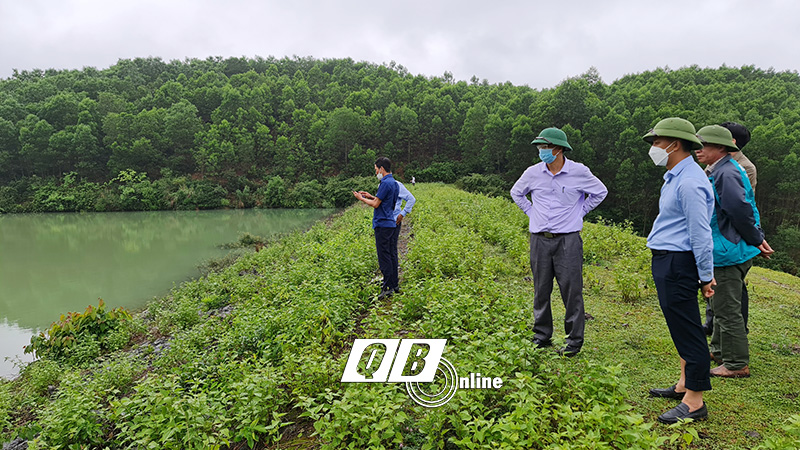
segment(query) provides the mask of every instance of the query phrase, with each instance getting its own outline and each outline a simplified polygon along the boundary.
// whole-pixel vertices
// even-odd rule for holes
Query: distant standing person
[[[755,197],[755,189],[757,182],[757,171],[756,167],[746,155],[742,152],[743,147],[750,141],[751,135],[748,129],[744,126],[735,122],[725,122],[720,125],[729,130],[731,133],[736,148],[728,148],[728,154],[745,170]],[[742,314],[744,321],[746,330],[748,330],[749,308],[749,296],[746,283],[743,286],[741,303],[742,307]],[[710,336],[713,331],[713,320],[714,316],[710,301],[708,302],[706,312],[706,322],[704,325],[705,333]]]
[[[374,208],[372,221],[376,244],[376,250],[380,269],[383,275],[382,287],[378,299],[382,300],[387,297],[391,296],[398,284],[398,273],[392,259],[392,240],[396,226],[396,222],[393,212],[398,199],[399,187],[391,172],[391,161],[385,157],[379,157],[375,162],[374,167],[376,176],[380,181],[378,191],[374,196],[365,191],[353,192],[357,199]]]
[[[402,222],[407,215],[411,212],[416,200],[414,196],[410,192],[401,182],[396,181],[399,189],[398,198],[393,213],[396,224],[395,230],[393,234],[391,246],[392,250],[392,259],[396,273],[399,273],[398,242],[401,230]],[[393,288],[394,293],[400,293],[399,282],[399,274],[398,276],[398,284]],[[401,205],[405,200],[405,206]]]
[[[565,159],[564,152],[572,149],[564,132],[557,128],[546,128],[531,143],[537,145],[542,162],[529,167],[516,182],[510,192],[514,201],[529,218],[530,246],[530,260],[534,285],[534,333],[533,342],[537,349],[552,346],[553,323],[551,307],[551,297],[554,277],[558,283],[566,311],[564,322],[565,331],[568,335],[566,345],[558,353],[567,356],[574,356],[580,351],[584,341],[585,315],[582,293],[583,283],[582,279],[583,249],[580,233],[582,229],[584,216],[599,205],[607,195],[607,188],[585,165]]]
[[[652,251],[652,272],[660,305],[673,342],[680,357],[680,379],[676,384],[666,388],[650,389],[650,396],[682,400],[680,404],[660,415],[657,419],[663,423],[675,423],[680,419],[706,419],[708,412],[702,393],[711,389],[709,366],[710,357],[700,315],[697,293],[700,288],[706,299],[714,294],[713,242],[710,222],[714,208],[714,196],[711,184],[703,171],[692,157],[691,151],[704,147],[696,135],[694,125],[682,118],[668,118],[661,121],[642,138],[651,145],[649,155],[655,165],[667,167],[659,199],[659,211],[647,240],[647,246]]]
[[[749,348],[745,322],[743,317],[742,296],[745,278],[752,265],[752,259],[759,254],[769,257],[772,252],[764,238],[752,189],[745,170],[728,153],[737,148],[729,130],[719,125],[712,125],[701,128],[697,134],[704,145],[697,153],[698,161],[708,166],[706,170],[715,195],[715,208],[710,222],[714,244],[713,253],[715,279],[717,283],[716,292],[710,301],[715,317],[711,342],[711,357],[722,364],[711,371],[712,376],[735,378],[749,377]]]
[[[720,125],[730,131],[736,147],[729,149],[729,155],[741,166],[745,169],[748,179],[754,192],[757,184],[757,171],[756,167],[751,161],[742,151],[743,147],[750,141],[751,135],[748,129],[744,126],[735,122],[725,122]]]
[[[411,183],[412,183],[412,187],[415,187],[415,178],[416,177],[412,176]]]

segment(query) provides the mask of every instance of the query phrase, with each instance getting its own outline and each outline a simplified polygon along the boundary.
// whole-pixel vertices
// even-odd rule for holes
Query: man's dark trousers
[[[553,333],[553,322],[551,306],[551,295],[553,287],[553,278],[557,281],[565,308],[564,328],[568,336],[566,342],[570,349],[581,349],[584,340],[585,314],[582,293],[583,284],[582,277],[583,251],[582,240],[578,232],[551,236],[541,233],[532,233],[530,243],[530,260],[534,283],[534,339],[549,341]]]
[[[392,258],[392,262],[394,269],[394,279],[397,281],[393,287],[395,288],[399,287],[399,269],[398,246],[398,242],[401,229],[402,222],[397,224],[392,235],[391,242]]]
[[[742,305],[741,310],[744,321],[746,333],[749,333],[748,321],[749,311],[749,296],[746,283],[742,287]],[[713,329],[713,325],[714,317],[712,306],[710,301],[707,301],[706,316],[706,321],[704,326],[709,330],[708,333]]]
[[[698,301],[699,279],[693,252],[664,252],[654,249],[652,261],[652,272],[658,294],[659,302],[674,344],[680,357],[686,361],[685,372],[687,389],[694,391],[704,391],[711,390],[709,365],[710,361],[709,350],[702,324]]]
[[[392,238],[395,231],[395,227],[375,227],[374,229],[376,244],[376,248],[378,259],[380,269],[383,275],[382,291],[386,291],[395,288],[398,284],[396,268],[393,261],[393,254],[396,254],[396,244],[393,252],[392,247]]]

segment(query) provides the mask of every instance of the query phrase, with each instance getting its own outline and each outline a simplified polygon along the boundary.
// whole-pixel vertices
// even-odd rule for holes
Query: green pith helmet
[[[649,131],[643,138],[647,142],[652,144],[656,137],[669,137],[683,139],[692,143],[691,151],[701,149],[703,145],[696,135],[695,126],[687,120],[675,117],[660,120],[654,128]]]
[[[725,146],[727,151],[740,151],[733,140],[732,133],[726,128],[719,125],[710,125],[702,128],[697,132],[697,136],[703,144],[707,143]]]
[[[551,128],[547,128],[541,131],[537,137],[530,143],[535,144],[551,144],[562,147],[571,151],[572,149],[567,140],[566,134],[561,130],[552,126]]]

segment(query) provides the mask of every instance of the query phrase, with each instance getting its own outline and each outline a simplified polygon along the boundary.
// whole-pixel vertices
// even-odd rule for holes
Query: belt
[[[652,254],[655,255],[680,254],[683,253],[692,253],[692,251],[679,251],[661,250],[651,249]]]
[[[552,238],[573,234],[578,232],[560,233],[541,232],[539,233],[533,233],[531,234],[548,238]]]

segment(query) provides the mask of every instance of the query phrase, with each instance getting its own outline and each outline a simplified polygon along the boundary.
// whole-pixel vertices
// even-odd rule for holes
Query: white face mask
[[[382,179],[384,175],[380,173],[377,173],[376,176],[378,180],[382,180]]]
[[[669,154],[673,153],[667,151],[673,144],[678,141],[673,141],[668,147],[663,149],[654,145],[649,149],[649,155],[653,162],[657,166],[666,166],[668,161]]]

